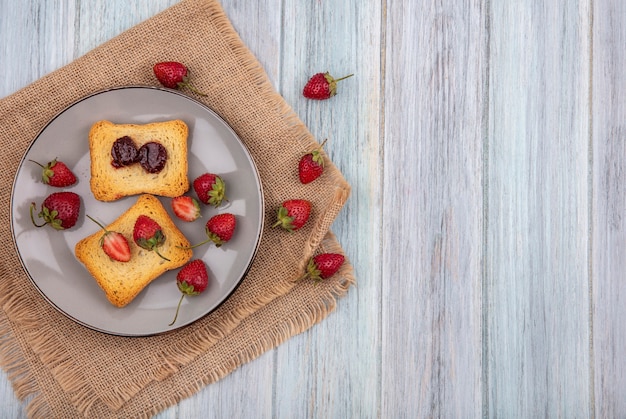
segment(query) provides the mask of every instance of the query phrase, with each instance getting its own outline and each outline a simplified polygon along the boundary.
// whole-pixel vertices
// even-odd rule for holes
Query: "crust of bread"
[[[192,249],[181,249],[176,246],[189,247],[190,243],[176,226],[159,200],[151,195],[145,194],[138,197],[137,201],[106,228],[110,231],[117,231],[123,234],[127,238],[131,252],[131,259],[127,262],[121,262],[115,261],[106,255],[99,244],[103,233],[101,229],[78,242],[75,247],[75,254],[78,260],[82,262],[104,292],[106,297],[114,306],[123,307],[129,303],[151,282],[165,272],[182,266],[192,258]],[[158,222],[166,238],[165,242],[159,247],[159,252],[171,261],[166,261],[155,252],[140,248],[133,240],[133,231],[136,218],[142,214],[146,215]]]
[[[160,196],[175,197],[184,194],[190,187],[188,176],[188,126],[181,120],[174,120],[144,124],[116,124],[106,120],[102,120],[93,124],[89,133],[89,145],[91,169],[90,187],[95,199],[102,201],[113,201],[126,196],[147,193]],[[128,136],[132,138],[138,148],[147,142],[154,141],[161,143],[166,149],[168,154],[165,166],[159,173],[153,174],[146,172],[139,163],[117,168],[113,166],[111,152],[114,142],[124,136]]]

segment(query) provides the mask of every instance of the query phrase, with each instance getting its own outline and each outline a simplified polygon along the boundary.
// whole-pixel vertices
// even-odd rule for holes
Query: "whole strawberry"
[[[65,192],[56,192],[49,195],[45,198],[41,206],[41,210],[37,216],[43,219],[44,224],[37,224],[33,215],[33,211],[37,205],[33,202],[30,207],[30,215],[32,223],[37,227],[42,227],[48,224],[56,230],[62,230],[72,228],[76,223],[80,213],[80,198],[76,193],[64,191]]]
[[[58,161],[56,158],[44,165],[34,160],[29,160],[42,168],[42,182],[51,186],[58,187],[67,187],[76,183],[77,179],[73,172],[69,169],[65,163]]]
[[[224,214],[219,214],[212,217],[207,221],[205,228],[207,239],[197,244],[190,247],[190,248],[194,248],[210,242],[214,243],[216,247],[220,247],[231,239],[234,233],[236,226],[236,217],[230,213],[222,213]]]
[[[200,208],[199,204],[197,200],[189,196],[180,196],[172,199],[171,203],[174,214],[180,219],[187,222],[191,222],[196,220],[201,216],[200,212]]]
[[[326,279],[334,275],[344,263],[345,258],[342,254],[332,253],[322,253],[310,259],[307,266],[305,274],[299,279],[310,278],[317,282],[321,280]]]
[[[324,73],[317,73],[310,78],[303,89],[303,96],[310,99],[319,100],[326,100],[336,95],[337,82],[353,76],[352,74],[336,79],[331,76],[328,72]]]
[[[300,199],[294,199],[283,202],[277,213],[277,220],[273,227],[280,226],[290,232],[300,229],[308,220],[311,212],[311,204],[308,200]]]
[[[298,172],[300,181],[303,184],[307,184],[317,179],[322,175],[324,168],[324,159],[320,152],[327,140],[323,140],[325,141],[315,150],[302,156],[299,162]]]
[[[169,259],[160,254],[158,248],[165,242],[166,238],[160,225],[156,221],[149,217],[143,214],[138,216],[133,229],[133,241],[139,246],[147,250],[154,251],[163,259],[169,261]]]
[[[196,178],[193,182],[193,187],[199,200],[205,204],[217,207],[226,199],[225,194],[226,185],[222,178],[218,175],[211,173],[204,173]]]
[[[190,71],[184,64],[174,61],[169,61],[163,62],[156,63],[153,67],[153,71],[157,79],[163,86],[174,89],[186,88],[193,92],[202,96],[206,96],[206,94],[199,91],[192,85],[189,82],[189,77]]]
[[[230,213],[223,213],[211,217],[206,224],[206,232],[209,239],[218,247],[229,241],[233,236],[236,225],[236,219],[234,215]]]
[[[129,245],[127,239],[122,233],[108,230],[100,223],[90,216],[85,215],[91,220],[99,226],[104,232],[99,242],[100,245],[104,252],[113,260],[121,262],[127,262],[130,260],[131,256]]]
[[[182,294],[179,300],[173,321],[168,325],[170,326],[176,322],[180,307],[183,300],[186,295],[197,295],[203,292],[208,285],[208,281],[209,279],[205,263],[201,259],[196,259],[191,261],[180,270],[177,275],[176,281],[178,288]]]

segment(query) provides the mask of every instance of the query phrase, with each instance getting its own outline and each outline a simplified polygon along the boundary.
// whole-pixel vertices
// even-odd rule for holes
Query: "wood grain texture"
[[[484,99],[483,94],[486,66],[486,38],[483,1],[445,2],[418,2],[399,0],[387,2],[386,38],[384,160],[382,256],[382,338],[381,417],[393,417],[404,411],[418,417],[480,417],[482,410],[482,329],[481,324],[482,290],[482,231],[483,205],[482,174]]]
[[[587,417],[592,410],[589,394],[589,312],[588,243],[589,129],[589,43],[590,17],[589,2],[491,2],[488,163],[487,189],[488,193],[486,272],[489,307],[487,308],[488,414],[494,417]]]
[[[593,43],[593,206],[592,232],[593,250],[592,256],[593,281],[593,370],[595,409],[596,416],[601,418],[624,417],[626,413],[626,329],[624,322],[626,315],[626,106],[623,95],[626,88],[626,76],[623,70],[626,60],[624,45],[626,38],[626,4],[618,0],[595,0],[594,4]]]
[[[75,36],[74,13],[75,9],[73,1],[64,1],[54,5],[49,2],[32,1],[14,2],[7,0],[0,0],[0,47],[0,56],[3,62],[3,70],[7,71],[6,76],[0,78],[0,85],[3,97],[25,86],[66,63],[70,62],[74,56],[73,40]],[[10,70],[14,66],[19,66],[19,71]],[[55,42],[49,42],[53,39],[60,41]]]

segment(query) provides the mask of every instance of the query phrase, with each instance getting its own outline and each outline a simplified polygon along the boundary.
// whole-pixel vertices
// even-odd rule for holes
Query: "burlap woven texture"
[[[309,257],[320,251],[343,252],[329,228],[348,197],[350,187],[335,166],[328,160],[325,175],[309,186],[299,184],[295,168],[299,157],[318,143],[285,102],[272,88],[263,69],[242,43],[218,3],[211,0],[184,0],[20,91],[0,101],[0,140],[5,164],[0,168],[1,234],[10,238],[10,187],[20,161],[28,145],[49,119],[79,98],[99,90],[127,84],[156,84],[151,69],[155,61],[179,60],[193,68],[195,85],[209,95],[203,100],[227,121],[246,144],[255,159],[263,184],[266,208],[266,225],[259,251],[249,274],[233,296],[215,312],[190,326],[168,334],[141,338],[123,338],[95,332],[76,324],[54,310],[30,284],[11,243],[4,241],[1,262],[0,361],[12,380],[19,398],[29,397],[28,414],[33,417],[148,417],[187,397],[241,365],[325,318],[354,282],[352,267],[347,262],[339,274],[317,286],[305,281],[297,282]],[[304,196],[313,202],[313,216],[304,228],[291,234],[270,228],[276,209],[283,200]]]

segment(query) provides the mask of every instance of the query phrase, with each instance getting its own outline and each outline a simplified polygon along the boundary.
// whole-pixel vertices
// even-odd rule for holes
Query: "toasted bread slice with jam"
[[[91,169],[90,188],[96,199],[102,201],[113,201],[126,196],[147,193],[160,196],[175,197],[183,194],[189,189],[188,168],[188,126],[181,120],[174,120],[144,124],[117,124],[103,120],[93,124],[89,133],[89,146]],[[112,150],[116,140],[126,136],[131,138],[137,149],[150,142],[158,143],[163,146],[166,152],[165,164],[160,171],[153,173],[148,171],[138,163],[124,165],[117,167],[113,163]]]

